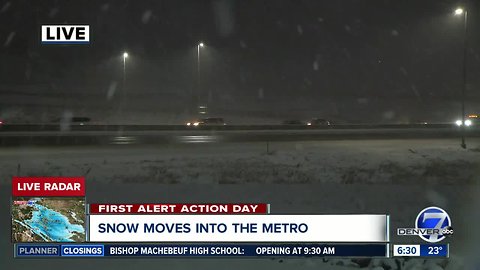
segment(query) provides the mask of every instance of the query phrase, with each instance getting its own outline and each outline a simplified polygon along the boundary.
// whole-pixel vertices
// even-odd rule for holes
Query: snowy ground
[[[356,263],[349,260],[297,259],[253,260],[127,260],[107,261],[91,260],[91,268],[102,269],[109,267],[121,269],[140,268],[161,268],[232,269],[232,263],[240,269],[248,267],[290,269],[350,269],[359,265],[374,269],[472,269],[468,249],[479,237],[478,232],[466,223],[465,216],[480,221],[480,214],[472,214],[471,205],[479,205],[477,184],[480,167],[480,140],[469,140],[469,150],[459,149],[458,140],[385,140],[381,141],[336,141],[275,143],[267,145],[262,143],[189,144],[185,145],[34,148],[3,148],[0,153],[2,205],[7,205],[10,191],[9,183],[12,175],[86,175],[88,202],[246,202],[268,202],[272,204],[272,212],[280,213],[391,213],[392,228],[413,226],[414,219],[422,208],[433,205],[444,207],[450,214],[456,234],[451,239],[452,258],[448,260],[376,260]],[[83,268],[84,264],[72,264],[72,259],[52,262],[34,260],[12,261],[10,252],[3,253],[2,264],[6,261],[7,269],[33,267],[56,267]],[[393,242],[419,243],[419,239],[407,237],[401,238],[393,237]],[[1,250],[11,250],[7,239],[3,237]],[[2,228],[9,228],[9,217],[1,220]],[[8,208],[2,207],[2,215],[8,217]]]
[[[478,140],[472,141],[469,150],[461,150],[456,140],[385,140],[381,141],[334,141],[271,143],[253,143],[195,144],[177,145],[82,147],[46,148],[4,148],[0,154],[3,169],[0,173],[2,181],[9,183],[11,175],[87,175],[90,182],[180,184],[254,184],[333,183],[356,184],[364,183],[395,184],[467,184],[475,182],[476,166],[480,158],[480,150],[477,146]]]

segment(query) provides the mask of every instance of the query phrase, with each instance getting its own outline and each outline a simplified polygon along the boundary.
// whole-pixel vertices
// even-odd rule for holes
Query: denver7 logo
[[[425,241],[433,243],[441,241],[448,235],[453,234],[453,230],[451,227],[451,219],[446,211],[438,207],[429,207],[422,210],[417,217],[415,224],[417,229],[431,229],[432,233],[420,234],[419,236]]]

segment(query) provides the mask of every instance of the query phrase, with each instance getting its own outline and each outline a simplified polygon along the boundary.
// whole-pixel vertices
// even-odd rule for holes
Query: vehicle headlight
[[[192,124],[190,123],[185,124],[188,126],[189,126]]]
[[[471,126],[472,125],[472,121],[468,119],[466,120],[465,121],[465,126]]]
[[[193,123],[194,126],[198,126],[199,124],[199,122],[197,122]]]
[[[458,126],[461,126],[462,124],[462,120],[458,120],[454,123]]]

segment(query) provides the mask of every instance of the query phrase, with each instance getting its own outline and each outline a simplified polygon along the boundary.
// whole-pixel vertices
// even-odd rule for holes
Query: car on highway
[[[480,115],[476,114],[470,114],[465,117],[465,126],[469,127],[467,126],[477,125],[480,120]],[[463,122],[462,119],[457,119],[455,123],[458,126],[462,126]]]
[[[304,121],[295,119],[288,119],[290,120],[285,120],[280,124],[285,125],[304,125],[305,123]]]
[[[90,124],[91,122],[91,118],[87,117],[73,117],[69,118],[58,118],[51,122],[55,123],[59,123],[71,125],[83,125]]]
[[[209,118],[204,118],[193,121],[187,122],[186,125],[189,126],[221,126],[226,125],[225,121],[223,118],[219,117],[207,117]]]
[[[91,121],[92,120],[88,117],[73,117],[71,120],[71,124],[74,125],[82,125],[89,124]]]
[[[331,122],[328,120],[320,118],[315,118],[307,122],[307,125],[310,126],[327,126],[331,125]]]

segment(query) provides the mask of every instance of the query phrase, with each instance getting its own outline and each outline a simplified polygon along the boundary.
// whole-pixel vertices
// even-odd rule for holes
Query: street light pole
[[[465,127],[466,116],[465,111],[465,99],[467,84],[467,61],[468,39],[468,11],[458,7],[455,11],[455,15],[464,15],[464,27],[463,40],[464,38],[463,45],[463,68],[462,72],[463,80],[463,84],[461,94],[461,111],[462,115],[461,132],[461,147],[466,150]]]
[[[126,59],[128,58],[128,54],[129,53],[125,52],[123,54],[123,102],[125,102],[126,96]]]
[[[199,99],[201,92],[200,72],[200,48],[205,46],[203,42],[200,42],[197,46],[197,86],[196,103],[196,107],[200,106],[199,105]],[[197,107],[196,109],[198,109]]]
[[[462,138],[461,147],[465,149],[466,149],[465,130],[465,116],[466,118],[465,109],[465,99],[467,84],[467,55],[468,37],[467,33],[468,25],[468,11],[464,11],[464,38],[463,59],[463,78],[462,99],[462,123],[463,121],[462,130]]]
[[[200,74],[200,44],[202,44],[201,42],[198,46],[197,44],[197,84],[199,84]]]

